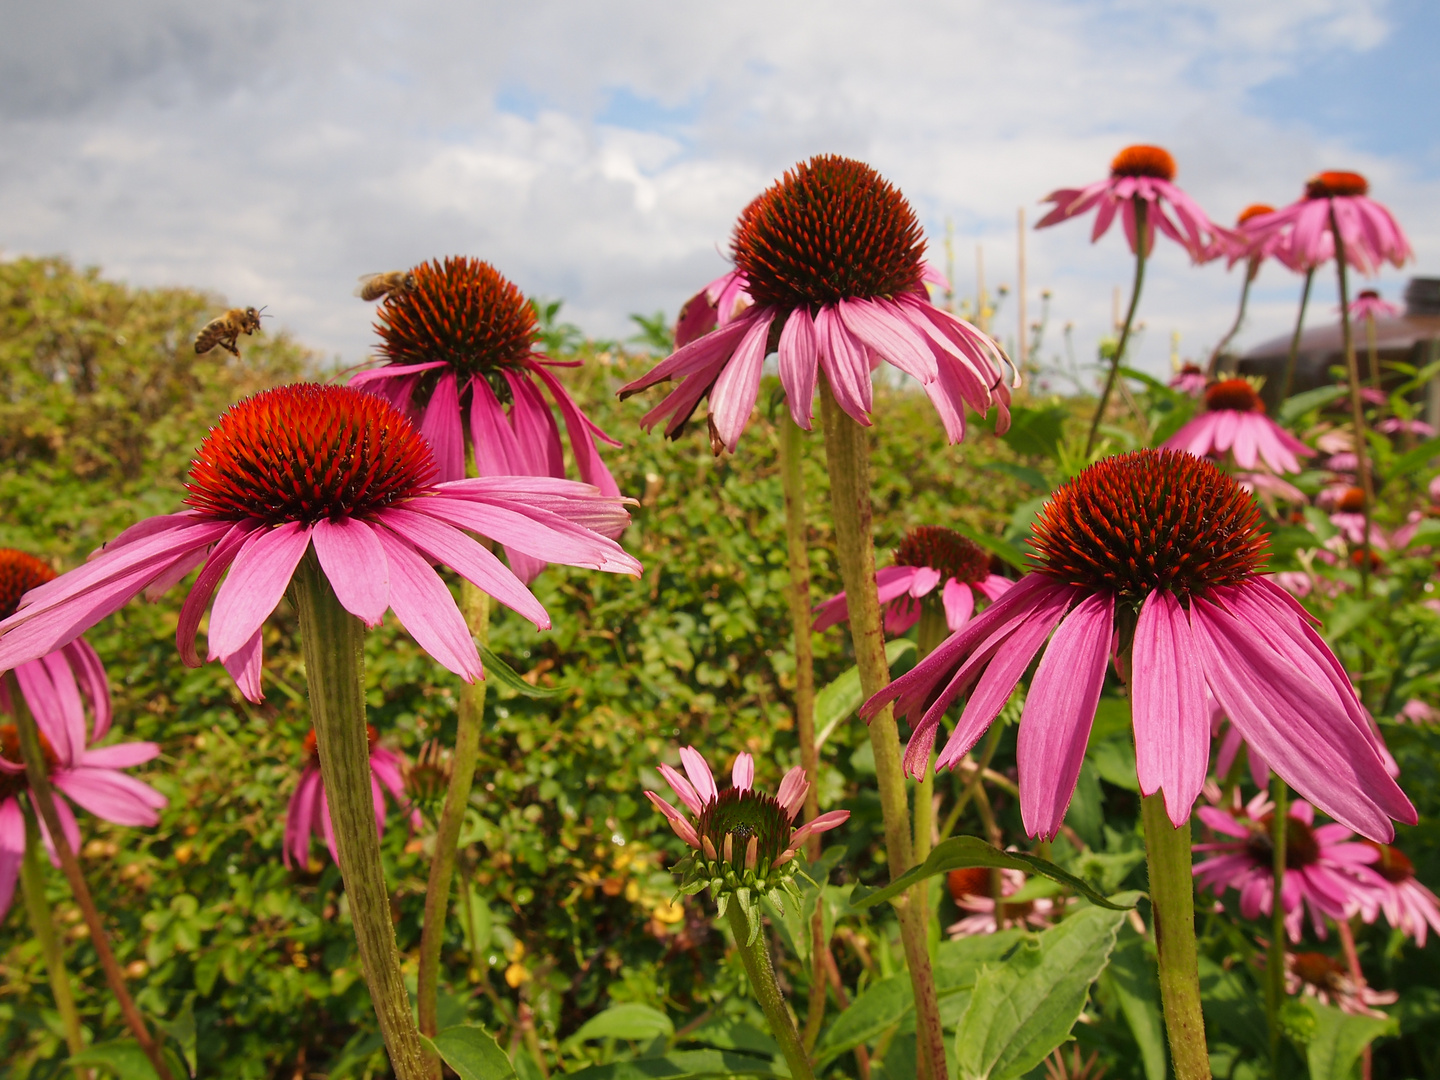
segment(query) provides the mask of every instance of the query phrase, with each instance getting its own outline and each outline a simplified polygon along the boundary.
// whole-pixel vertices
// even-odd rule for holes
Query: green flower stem
[[[1211,1075],[1201,1004],[1194,912],[1194,889],[1192,873],[1191,829],[1188,821],[1178,829],[1171,826],[1160,791],[1143,799],[1142,808],[1163,1010],[1176,1080],[1210,1080]]]
[[[787,552],[790,578],[789,604],[795,659],[795,684],[794,703],[801,761],[809,785],[804,804],[804,820],[812,820],[819,814],[818,793],[819,765],[814,726],[814,681],[810,574],[802,433],[786,408],[779,420],[779,450],[786,519]],[[827,980],[824,954],[828,945],[824,932],[823,903],[817,903],[810,927],[811,966],[808,1004],[803,1043],[808,1052],[818,1038],[825,1014]],[[821,852],[821,834],[813,834],[805,844],[805,858],[812,863]]]
[[[1364,530],[1361,548],[1362,556],[1360,568],[1360,597],[1362,601],[1368,597],[1371,553],[1371,516],[1374,503],[1373,479],[1370,473],[1368,458],[1368,448],[1359,373],[1349,313],[1349,302],[1345,244],[1339,229],[1332,198],[1330,202],[1330,225],[1335,247],[1340,301],[1343,349],[1346,362],[1352,418],[1354,448],[1357,459],[1357,470],[1363,495],[1362,513]]]
[[[742,905],[732,898],[727,907],[727,918],[754,994],[766,1018],[772,1034],[781,1048],[793,1080],[813,1080],[813,1071],[786,1002],[777,984],[764,933],[759,934],[753,944],[747,944],[750,937],[750,927]]]
[[[1295,371],[1297,364],[1304,319],[1307,307],[1315,270],[1313,266],[1306,271],[1295,325],[1285,367],[1281,403],[1290,397],[1293,389]]]
[[[364,684],[364,627],[360,620],[343,609],[312,551],[301,560],[291,584],[298,613],[317,748],[347,898],[363,970],[394,1073],[399,1080],[423,1080],[430,1075],[400,966],[376,828],[370,775]]]
[[[110,989],[116,999],[125,1022],[161,1080],[174,1080],[160,1049],[145,1023],[143,1016],[128,991],[123,973],[110,946],[104,927],[76,856],[65,835],[58,816],[38,729],[12,670],[3,675],[12,704],[32,803],[50,836],[63,873],[90,932],[90,939]]]
[[[1272,893],[1271,934],[1266,956],[1265,977],[1265,998],[1273,1077],[1279,1076],[1279,1051],[1281,1036],[1279,1013],[1285,1001],[1285,959],[1286,937],[1285,916],[1282,899],[1286,861],[1288,806],[1288,786],[1276,774],[1272,779],[1272,797],[1274,804],[1271,823],[1273,889]]]
[[[1227,332],[1219,341],[1212,352],[1206,367],[1205,374],[1207,379],[1213,379],[1216,375],[1219,361],[1225,349],[1241,327],[1245,316],[1251,286],[1258,274],[1261,259],[1257,256],[1251,256],[1248,261],[1236,318]]]
[[[1145,266],[1148,254],[1147,232],[1148,216],[1148,203],[1135,196],[1136,248],[1136,270],[1129,305],[1107,378],[1091,423],[1085,447],[1085,458],[1088,459],[1095,444],[1099,428],[1116,381],[1132,329],[1140,295],[1143,285]]]
[[[820,395],[838,558],[847,601],[850,628],[863,695],[868,698],[883,689],[890,681],[877,588],[872,529],[868,434],[840,408],[826,380],[822,376]],[[917,1009],[917,1064],[922,1080],[944,1080],[949,1074],[925,927],[913,899],[924,883],[894,900]],[[914,865],[911,826],[897,725],[890,704],[872,716],[869,726],[884,826],[889,873],[893,881]]]
[[[1366,333],[1370,382],[1372,388],[1377,391],[1383,391],[1378,352],[1377,330],[1374,315],[1366,315]]]
[[[25,806],[26,843],[20,873],[25,906],[36,939],[40,946],[52,992],[63,1026],[67,1047],[71,1055],[79,1054],[84,1048],[81,1024],[61,946],[55,932],[52,913],[45,894],[45,872],[41,854],[42,842],[40,831],[33,812]],[[89,1071],[75,1065],[76,1076],[88,1077]]]
[[[469,803],[478,753],[487,686],[483,678],[461,686],[451,777],[435,834],[435,846],[428,882],[420,948],[418,984],[419,1029],[429,1037],[438,1033],[438,977],[459,839]],[[462,580],[460,606],[468,628],[478,644],[489,644],[490,596],[467,581]],[[432,1059],[432,1076],[439,1080],[440,1060]]]

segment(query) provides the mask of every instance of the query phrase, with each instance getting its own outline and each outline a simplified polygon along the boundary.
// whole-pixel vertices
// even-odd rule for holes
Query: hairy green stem
[[[394,1073],[399,1080],[422,1080],[430,1075],[400,966],[376,827],[370,772],[364,684],[364,625],[340,604],[312,550],[301,560],[291,584],[299,618],[309,694],[321,771],[362,968]]]
[[[780,1046],[793,1080],[813,1080],[813,1072],[790,1011],[777,983],[764,932],[760,933],[752,944],[747,944],[750,938],[750,927],[742,905],[732,898],[727,907],[727,918],[754,994],[766,1018],[772,1035]]]
[[[1349,303],[1345,245],[1337,222],[1333,198],[1329,210],[1331,232],[1334,240],[1341,311],[1342,340],[1347,369],[1352,419],[1354,447],[1363,499],[1362,511],[1363,525],[1360,572],[1360,597],[1362,601],[1368,597],[1372,545],[1371,530],[1371,518],[1374,502],[1373,479],[1370,474],[1365,423],[1358,366],[1349,314]]]
[[[1259,256],[1251,256],[1248,261],[1236,317],[1232,325],[1213,350],[1206,367],[1205,374],[1207,380],[1215,378],[1219,361],[1225,349],[1238,332],[1244,320],[1251,286],[1257,275],[1261,261]]]
[[[1283,887],[1286,865],[1288,805],[1288,786],[1276,775],[1272,775],[1272,797],[1274,805],[1271,822],[1272,864],[1272,890],[1271,939],[1267,948],[1265,972],[1265,999],[1273,1077],[1279,1077],[1279,1055],[1282,1032],[1278,1016],[1286,998],[1285,979],[1286,928],[1283,902]]]
[[[1315,270],[1313,266],[1306,270],[1296,321],[1287,357],[1280,401],[1282,402],[1290,397],[1293,389],[1294,379],[1303,327],[1303,323],[1307,307]]]
[[[890,680],[876,580],[869,470],[868,432],[842,411],[823,376],[820,393],[838,560],[847,597],[849,623],[863,694],[867,699],[882,690]],[[923,883],[895,901],[917,1012],[917,1065],[923,1080],[945,1080],[948,1074],[936,992],[928,950],[927,929],[913,900]],[[870,719],[869,735],[874,757],[885,835],[888,865],[892,880],[914,866],[911,825],[898,733],[892,706],[887,704]]]
[[[63,873],[90,932],[90,939],[110,989],[117,1001],[124,1020],[161,1080],[174,1080],[159,1046],[151,1034],[125,983],[124,975],[109,944],[108,937],[76,856],[63,830],[56,810],[53,791],[38,729],[12,670],[3,674],[11,701],[32,804],[49,834]]]
[[[63,950],[55,932],[53,917],[45,892],[45,870],[41,855],[42,839],[36,818],[30,807],[24,807],[26,842],[20,872],[21,882],[27,914],[43,957],[57,1010],[60,1015],[68,1049],[71,1055],[79,1054],[84,1048],[81,1024],[68,972],[64,963]],[[78,1077],[89,1077],[89,1071],[77,1065],[74,1069]]]
[[[1137,196],[1134,200],[1136,228],[1136,270],[1128,309],[1115,350],[1109,372],[1090,426],[1085,447],[1085,458],[1088,459],[1095,443],[1100,425],[1116,381],[1132,329],[1144,278],[1144,273],[1148,252],[1148,203]]]
[[[1172,826],[1164,805],[1163,793],[1158,792],[1142,799],[1147,861],[1163,1010],[1176,1080],[1210,1080],[1211,1075],[1201,1004],[1194,912],[1191,836],[1189,821],[1177,829]]]
[[[483,720],[487,685],[482,678],[460,687],[457,728],[450,781],[437,826],[427,888],[420,949],[417,995],[420,1030],[429,1037],[438,1033],[438,979],[459,839],[469,804]],[[460,606],[469,631],[478,644],[489,644],[490,596],[462,578]],[[431,1059],[432,1077],[440,1079],[440,1061]]]

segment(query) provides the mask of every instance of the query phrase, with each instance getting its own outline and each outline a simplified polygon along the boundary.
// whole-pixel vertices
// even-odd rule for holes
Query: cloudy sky
[[[0,37],[0,255],[60,253],[133,283],[198,285],[244,304],[267,304],[280,324],[323,353],[358,363],[370,345],[369,309],[350,294],[357,275],[458,252],[490,259],[529,293],[565,299],[567,316],[595,335],[625,336],[630,312],[675,311],[686,295],[721,271],[731,222],[745,202],[796,160],[824,151],[864,158],[904,189],[930,231],[933,258],[942,262],[946,220],[954,222],[957,290],[973,292],[975,245],[983,242],[989,284],[1015,284],[1016,208],[1036,219],[1039,199],[1052,189],[1101,177],[1118,148],[1142,140],[1171,148],[1184,185],[1217,220],[1228,221],[1248,202],[1290,202],[1310,173],[1326,167],[1362,170],[1407,228],[1418,256],[1413,268],[1383,276],[1380,287],[1396,299],[1409,272],[1440,274],[1440,75],[1429,51],[1440,38],[1440,7],[1429,0],[1028,0],[877,5],[853,0],[557,3],[216,0],[50,0],[42,5],[3,0],[5,34]],[[1132,262],[1117,232],[1092,248],[1086,224],[1029,233],[1031,314],[1041,288],[1052,289],[1054,328],[1071,320],[1083,360],[1109,321],[1113,286],[1128,283]],[[1191,269],[1181,252],[1159,251],[1142,302],[1142,364],[1165,367],[1174,330],[1185,354],[1202,354],[1231,320],[1240,280],[1219,266]],[[1255,342],[1288,329],[1299,280],[1267,267],[1242,341]],[[1013,302],[999,313],[996,331],[1013,336]],[[1328,317],[1335,291],[1328,278],[1316,293]]]

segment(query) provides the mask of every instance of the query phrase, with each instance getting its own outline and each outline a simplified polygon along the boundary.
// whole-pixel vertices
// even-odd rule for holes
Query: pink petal
[[[80,756],[76,764],[80,766],[95,768],[118,769],[131,767],[148,762],[159,756],[160,746],[153,742],[131,742],[116,744],[99,748],[85,750]]]
[[[616,483],[600,455],[596,443],[596,435],[615,446],[621,445],[607,436],[583,413],[563,385],[553,375],[538,364],[531,363],[529,367],[545,384],[554,398],[564,420],[580,480],[598,487],[603,494],[617,497],[620,493]]]
[[[256,630],[252,636],[240,649],[228,656],[222,658],[222,663],[246,699],[257,704],[263,701],[261,681],[263,662],[262,628]]]
[[[474,640],[448,589],[429,564],[417,554],[412,543],[381,525],[374,530],[384,550],[390,569],[390,604],[396,615],[409,633],[433,658],[469,683],[483,676],[483,670]]]
[[[1208,767],[1209,723],[1204,676],[1186,613],[1169,590],[1157,590],[1144,599],[1134,637],[1132,672],[1133,721],[1138,779],[1143,796],[1163,790],[1168,817],[1176,829],[1186,822],[1203,785]]]
[[[654,806],[661,811],[677,835],[692,848],[699,849],[701,845],[693,826],[683,815],[662,798],[653,792],[647,791],[643,792]]]
[[[692,747],[683,747],[679,752],[682,764],[702,804],[707,805],[718,798],[718,789],[709,766],[701,754]]]
[[[798,426],[807,431],[812,430],[814,393],[819,369],[819,345],[814,324],[807,308],[801,307],[793,310],[788,316],[782,329],[778,345],[778,369],[792,418]]]
[[[58,770],[54,778],[55,786],[81,807],[98,817],[117,824],[133,826],[153,826],[159,823],[158,810],[166,806],[168,800],[146,784],[123,773],[109,769],[83,767],[67,770]]]
[[[0,919],[5,916],[12,901],[15,887],[26,846],[26,827],[18,799],[12,796],[0,803]]]
[[[757,399],[768,337],[773,315],[768,308],[763,315],[758,315],[724,368],[719,374],[710,393],[711,418],[717,433],[728,449],[734,452]]]
[[[345,517],[335,520],[323,518],[316,522],[311,537],[319,563],[342,606],[370,628],[378,627],[389,604],[389,573],[383,549],[370,526],[360,519]]]
[[[803,805],[809,788],[804,769],[798,765],[788,771],[782,779],[776,799],[792,821]]]
[[[481,477],[500,475],[521,475],[528,471],[524,466],[522,453],[515,433],[498,398],[484,376],[471,380],[471,434],[477,471]]]
[[[667,764],[662,763],[658,765],[658,771],[689,810],[698,816],[704,809],[705,801],[700,798],[695,788],[686,777]]]
[[[248,538],[265,527],[258,521],[249,519],[235,523],[211,550],[205,565],[182,605],[176,630],[176,643],[183,663],[191,667],[198,667],[201,661],[195,648],[195,639],[201,619],[221,578],[239,553]]]
[[[420,432],[431,444],[438,473],[437,478],[440,482],[461,479],[465,476],[464,437],[462,428],[456,374],[447,370],[438,381],[425,408]]]
[[[975,607],[975,596],[971,587],[952,578],[947,580],[942,595],[942,602],[946,616],[947,626],[952,633],[962,628],[970,619]]]
[[[310,545],[310,529],[298,522],[288,522],[276,528],[251,534],[236,557],[224,582],[217,593],[212,609],[209,630],[210,659],[223,659],[240,651],[257,632],[278,604],[290,582],[296,567]]]
[[[737,757],[732,769],[732,786],[739,791],[747,791],[752,788],[754,777],[754,763],[753,758],[749,753],[741,752]]]

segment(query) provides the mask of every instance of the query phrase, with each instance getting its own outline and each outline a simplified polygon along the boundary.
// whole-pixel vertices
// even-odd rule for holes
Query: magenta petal
[[[564,419],[577,470],[582,481],[594,485],[605,495],[619,496],[619,488],[603,460],[596,445],[596,435],[615,446],[621,445],[603,433],[580,409],[562,383],[540,365],[531,362],[530,369],[549,389]]]
[[[1096,594],[1083,599],[1060,625],[1041,660],[1027,696],[1018,732],[1017,753],[1022,820],[1028,835],[1052,838],[1058,831],[1075,787],[1105,676],[1114,621],[1114,597],[1109,594]]]
[[[360,519],[345,517],[338,519],[323,518],[316,522],[311,537],[319,563],[342,606],[371,628],[379,625],[389,605],[389,572],[383,549],[370,526]]]
[[[79,766],[97,768],[116,769],[127,768],[148,762],[159,756],[160,746],[153,742],[129,742],[85,750],[76,763]]]
[[[248,519],[236,523],[211,549],[207,560],[181,607],[176,634],[176,643],[183,663],[191,667],[198,667],[201,661],[195,648],[195,639],[201,619],[223,575],[239,553],[247,539],[264,528],[260,522]]]
[[[236,557],[224,582],[217,593],[211,612],[209,635],[210,657],[223,659],[239,651],[259,629],[278,604],[290,582],[295,569],[310,545],[310,529],[298,522],[288,522],[273,529],[252,534]]]
[[[62,647],[61,651],[68,661],[91,708],[94,719],[90,741],[100,740],[108,731],[112,721],[112,708],[107,674],[95,650],[81,637]]]
[[[257,704],[263,701],[263,693],[261,683],[263,660],[263,648],[262,629],[256,630],[252,636],[239,650],[221,659],[224,666],[246,699]]]
[[[15,886],[26,847],[26,827],[18,799],[12,796],[0,802],[0,919],[4,918],[12,901]]]
[[[770,326],[773,320],[773,313],[767,308],[763,314],[758,315],[717,379],[710,393],[711,419],[717,433],[728,449],[735,450],[757,399]]]
[[[972,616],[975,605],[975,594],[970,586],[951,578],[946,581],[942,595],[942,603],[946,616],[947,626],[952,633],[962,628]]]
[[[813,420],[813,400],[819,368],[819,349],[815,327],[808,310],[804,306],[793,310],[786,319],[778,342],[778,368],[781,381],[786,393],[788,405],[793,421],[804,430],[811,431]]]
[[[441,482],[462,479],[465,473],[463,428],[461,422],[457,380],[454,371],[446,371],[438,381],[425,408],[420,431],[431,444],[438,473],[436,479]]]
[[[528,471],[524,466],[516,435],[497,396],[484,377],[477,377],[471,381],[471,434],[477,471],[480,477],[500,475],[521,475]]]
[[[1176,598],[1167,590],[1156,590],[1143,603],[1134,636],[1131,683],[1137,773],[1142,794],[1147,796],[1162,790],[1170,822],[1177,828],[1186,822],[1203,785],[1208,767],[1210,732],[1204,676],[1186,613]]]
[[[55,772],[55,786],[79,806],[100,818],[117,824],[133,826],[153,826],[159,822],[158,810],[166,806],[168,800],[146,784],[121,772],[109,769],[80,767]]]
[[[484,676],[476,644],[448,589],[433,569],[415,550],[410,541],[381,525],[374,530],[385,552],[390,569],[390,605],[407,631],[434,659],[469,682]]]

